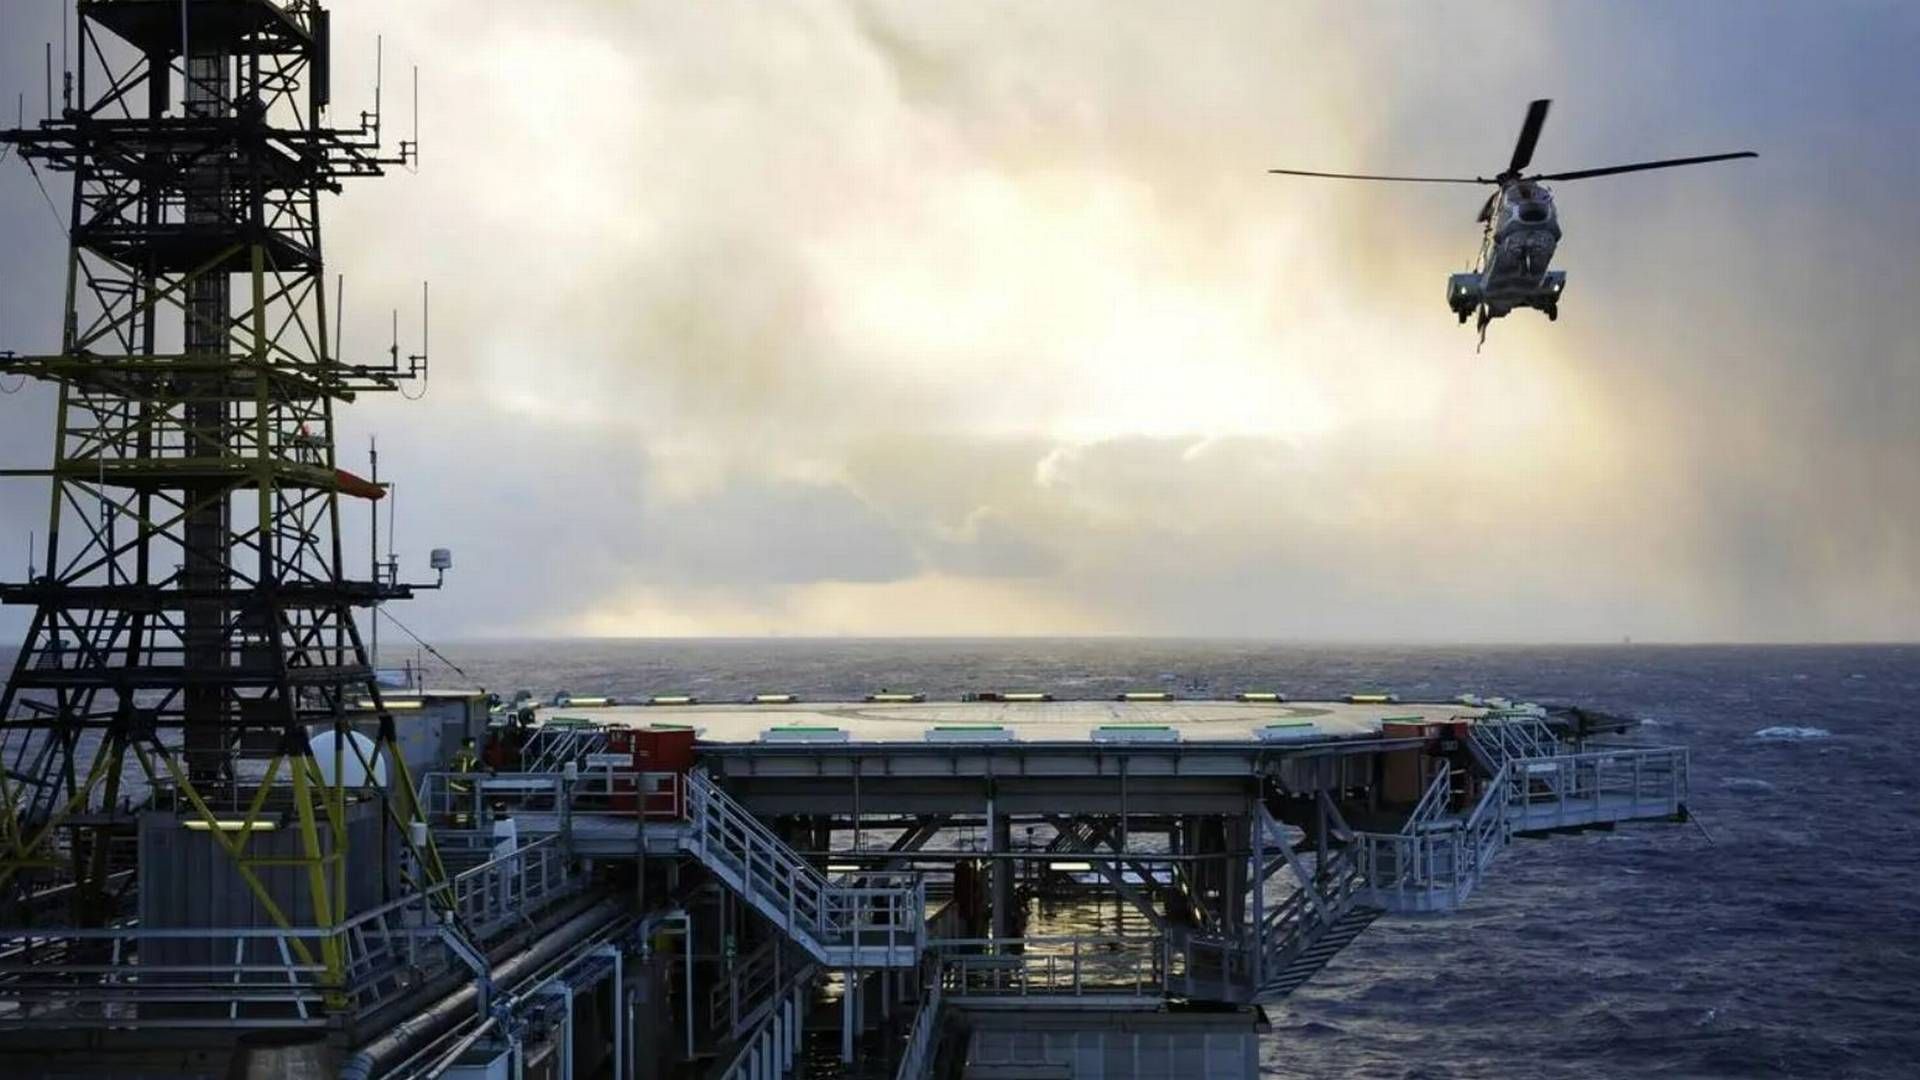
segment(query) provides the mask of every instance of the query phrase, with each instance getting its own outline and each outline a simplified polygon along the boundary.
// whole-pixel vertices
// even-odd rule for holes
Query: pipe
[[[632,1076],[631,1070],[627,1068],[625,1058],[625,1045],[626,1027],[620,1006],[624,996],[624,951],[616,946],[608,947],[614,965],[613,1014],[613,1058],[615,1075],[619,1077]]]
[[[431,1076],[438,1076],[453,1065],[469,1049],[498,1025],[497,1017],[489,1016],[489,1018],[461,1039],[427,1068],[426,1073]]]
[[[564,1035],[560,1043],[561,1067],[559,1080],[574,1080],[574,1044],[575,1040],[574,1017],[574,988],[564,981],[554,980],[544,983],[537,992],[560,996],[563,1000],[565,1009]]]
[[[397,1023],[391,1031],[363,1047],[341,1065],[340,1080],[370,1080],[417,1051],[474,1013],[480,989],[471,982],[418,1013]],[[541,937],[537,943],[492,968],[493,983],[505,986],[531,973],[595,931],[627,913],[625,898],[609,898],[577,915]]]

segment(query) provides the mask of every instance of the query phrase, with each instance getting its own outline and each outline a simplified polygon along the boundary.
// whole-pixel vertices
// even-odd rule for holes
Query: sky
[[[421,169],[353,184],[325,207],[329,271],[346,275],[346,354],[376,360],[397,305],[407,339],[420,280],[433,284],[432,376],[421,401],[363,398],[343,413],[341,464],[357,468],[377,433],[407,574],[425,580],[428,548],[454,549],[447,586],[395,612],[424,637],[1104,634],[1356,641],[1835,641],[1920,638],[1920,64],[1920,8],[1904,3],[715,3],[337,2],[334,109],[370,100],[374,35],[384,35],[389,108],[405,113],[407,68],[420,67]],[[1528,311],[1494,324],[1483,350],[1445,307],[1444,281],[1476,252],[1478,189],[1279,178],[1267,167],[1484,176],[1505,164],[1528,99],[1556,99],[1534,160],[1548,171],[1751,148],[1759,159],[1561,185],[1567,291],[1558,323]],[[0,164],[0,348],[43,351],[57,340],[64,240],[31,174]],[[40,96],[43,40],[59,41],[59,3],[0,5],[0,96]],[[0,457],[9,468],[45,465],[51,445],[52,394],[32,386],[0,401]],[[42,481],[0,480],[0,568],[14,578],[47,506]],[[354,512],[348,550],[364,551],[364,513]]]

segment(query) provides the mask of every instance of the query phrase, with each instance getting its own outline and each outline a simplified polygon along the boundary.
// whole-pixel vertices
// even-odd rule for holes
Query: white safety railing
[[[989,996],[1164,996],[1169,990],[1170,953],[1175,947],[1167,936],[1089,935],[1012,938],[953,938],[928,941],[928,948],[939,964],[935,983],[948,997]]]
[[[789,1075],[797,1056],[816,969],[811,964],[796,968],[792,976],[760,1013],[750,1032],[736,1040],[720,1066],[709,1074],[720,1080],[771,1080]]]
[[[502,810],[536,831],[563,832],[573,819],[595,818],[677,821],[685,817],[685,775],[677,772],[644,772],[603,767],[580,769],[570,776],[567,772],[475,772],[435,771],[422,775],[417,799],[431,820],[442,827],[485,828]]]
[[[521,751],[520,771],[531,773],[559,772],[569,763],[581,763],[588,755],[601,752],[607,744],[607,732],[604,728],[585,726],[560,726],[547,724],[533,730]]]
[[[1515,808],[1516,829],[1541,830],[1602,822],[1675,815],[1682,809],[1688,789],[1688,752],[1682,747],[1622,748],[1513,761],[1506,779],[1507,796]]]
[[[1402,832],[1415,832],[1438,820],[1446,813],[1451,792],[1452,773],[1449,763],[1443,760],[1439,762],[1431,781],[1402,828]]]
[[[129,925],[93,928],[0,928],[8,947],[0,953],[0,1029],[59,1028],[110,1021],[117,1028],[229,1028],[318,1026],[326,1024],[330,1002],[323,959],[328,941],[340,942],[340,929],[307,926],[254,928],[147,928]]]
[[[1509,839],[1510,775],[1516,766],[1508,763],[1485,785],[1480,799],[1466,818],[1442,822],[1428,821],[1397,833],[1354,833],[1352,839],[1355,859],[1369,902],[1394,910],[1427,910],[1460,904],[1478,883],[1485,869]]]
[[[1474,722],[1469,729],[1470,736],[1500,764],[1515,758],[1535,758],[1555,756],[1561,752],[1562,744],[1558,736],[1542,717],[1531,713],[1503,713],[1495,712]]]
[[[1347,849],[1336,849],[1300,888],[1263,914],[1259,929],[1227,936],[1171,931],[1150,936],[1098,935],[1014,938],[941,938],[928,941],[928,949],[939,965],[938,982],[949,997],[1012,996],[1086,997],[1091,996],[1180,997],[1196,1000],[1240,1001],[1261,999],[1264,985],[1287,977],[1299,963],[1316,967],[1326,959],[1314,950],[1354,914],[1366,894],[1360,859]]]
[[[336,925],[182,927],[26,928],[0,930],[9,947],[0,952],[0,1027],[54,1027],[105,1020],[116,1027],[177,1029],[323,1026],[337,1013],[362,1014],[451,970],[467,970],[446,938],[450,933],[481,941],[509,925],[521,925],[584,885],[552,837],[496,854],[446,880],[365,910]]]
[[[1310,880],[1265,914],[1260,939],[1266,947],[1262,962],[1263,983],[1277,979],[1295,959],[1308,950],[1363,899],[1367,868],[1351,846],[1331,851],[1313,873]]]
[[[1227,936],[1172,931],[1151,936],[1091,935],[1005,939],[985,938],[933,939],[927,946],[939,964],[938,983],[949,997],[1012,996],[1088,997],[1093,996],[1180,997],[1196,1000],[1234,1001],[1261,1000],[1265,986],[1288,977],[1298,965],[1318,966],[1326,960],[1315,949],[1353,916],[1367,892],[1359,858],[1348,849],[1337,849],[1289,896],[1263,914],[1259,929]]]
[[[1358,833],[1353,836],[1371,901],[1397,911],[1450,909],[1465,901],[1514,832],[1542,831],[1675,815],[1682,811],[1688,790],[1688,756],[1684,747],[1624,748],[1560,754],[1540,740],[1546,725],[1531,720],[1491,725],[1482,746],[1503,762],[1486,784],[1473,810],[1463,819],[1424,819],[1416,812],[1399,834]]]
[[[936,1061],[937,1037],[941,1020],[942,988],[940,980],[935,979],[924,996],[912,1022],[901,1058],[894,1075],[896,1080],[927,1080],[932,1076]]]
[[[543,837],[499,853],[489,860],[453,876],[450,890],[456,915],[469,932],[483,939],[505,925],[518,924],[542,909],[560,893],[573,891],[580,883],[569,871],[568,860],[558,837]]]
[[[812,965],[796,955],[793,945],[785,939],[775,938],[766,941],[744,957],[718,957],[714,958],[715,974],[708,996],[708,1026],[719,1038],[734,1039],[759,1022],[769,1004],[797,970]]]

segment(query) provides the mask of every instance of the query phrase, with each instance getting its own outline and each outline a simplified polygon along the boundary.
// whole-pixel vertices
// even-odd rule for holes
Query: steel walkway
[[[1671,820],[1684,814],[1689,779],[1687,750],[1679,747],[1586,749],[1571,752],[1542,718],[1529,713],[1494,714],[1472,725],[1467,743],[1474,760],[1487,770],[1479,800],[1464,816],[1433,810],[1427,799],[1398,834],[1354,833],[1368,881],[1359,901],[1392,912],[1451,911],[1466,901],[1514,835],[1536,835],[1634,820]]]

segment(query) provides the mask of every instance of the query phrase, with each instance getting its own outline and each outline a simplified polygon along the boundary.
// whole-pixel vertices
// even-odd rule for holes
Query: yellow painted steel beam
[[[324,867],[310,784],[322,776],[310,749],[292,762],[292,790],[303,852],[313,862],[308,868],[309,899],[313,906],[316,926],[330,931],[336,928],[335,908]],[[339,940],[331,934],[321,942],[322,959],[325,969],[323,984],[329,988],[329,1007],[338,1007],[331,999],[344,982],[344,966]]]
[[[424,810],[419,804],[416,789],[408,766],[395,738],[390,737],[393,729],[389,719],[382,726],[382,753],[391,763],[393,775],[389,777],[389,791],[399,793],[399,798],[388,802],[389,811],[400,827],[403,842],[419,866],[426,872],[429,884],[438,884],[449,880]],[[411,824],[415,821],[429,825],[425,830],[426,840],[423,846],[416,845],[412,836]],[[453,907],[453,899],[447,889],[433,893],[435,903],[450,911]],[[400,807],[393,806],[394,801],[400,803]]]
[[[394,375],[381,368],[325,362],[298,366],[271,363],[263,365],[243,355],[231,357],[148,355],[122,357],[55,354],[0,356],[0,374],[17,374],[53,381],[89,385],[100,384],[102,376],[147,376],[158,377],[224,373],[246,379],[265,380],[285,390],[352,403],[360,392],[375,392],[399,389]],[[169,400],[165,394],[139,392],[137,387],[115,388],[114,394],[134,400]]]
[[[59,826],[88,800],[93,790],[103,779],[108,740],[102,740],[101,745],[97,748],[85,785],[74,785],[70,778],[69,784],[75,789],[66,803],[53,813],[35,836],[22,847],[23,856],[27,858],[46,841]],[[7,881],[26,864],[21,860],[0,860],[0,886]]]
[[[146,299],[129,307],[124,313],[102,325],[97,322],[89,328],[85,336],[75,336],[62,351],[70,355],[78,353],[114,331],[153,311],[163,301],[175,303],[185,311],[185,305],[173,299],[175,293],[183,293],[188,286],[216,269],[240,249],[241,245],[235,244],[222,250],[206,262],[182,275],[166,288],[155,291],[150,290]],[[70,275],[68,312],[74,311],[72,291],[75,285]],[[77,260],[78,245],[73,248]],[[79,334],[76,327],[70,333]]]

